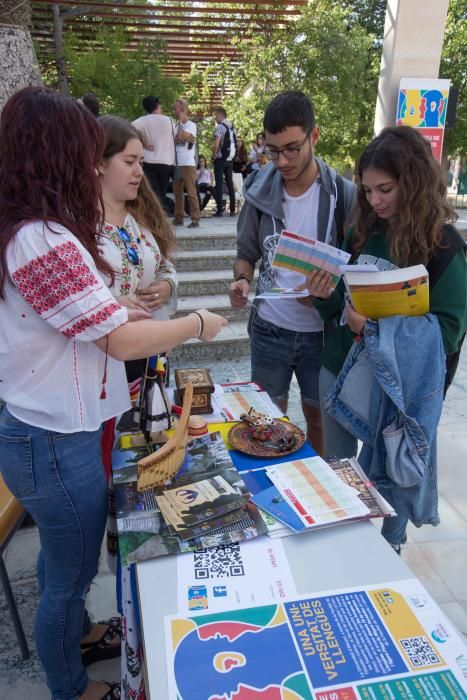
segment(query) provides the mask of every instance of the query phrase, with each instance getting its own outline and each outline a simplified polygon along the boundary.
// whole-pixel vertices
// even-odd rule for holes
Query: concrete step
[[[251,307],[248,307],[243,310],[235,310],[231,307],[228,294],[218,295],[204,295],[196,296],[178,297],[178,309],[175,317],[180,317],[198,309],[205,308],[215,313],[217,313],[234,321],[247,321]],[[251,294],[251,299],[254,297]]]
[[[229,325],[220,332],[216,339],[208,343],[193,339],[173,350],[170,355],[172,367],[177,367],[178,363],[187,362],[209,361],[222,360],[227,361],[250,355],[250,341],[246,331],[246,323],[241,321],[232,321]]]
[[[210,270],[188,271],[183,271],[178,273],[178,279],[179,283],[178,294],[179,298],[190,296],[213,295],[223,295],[227,293],[230,284],[232,280],[232,274],[230,270],[226,269],[212,269]],[[251,289],[255,290],[255,281],[253,281]]]
[[[207,250],[179,251],[176,256],[175,266],[178,272],[189,271],[199,271],[215,269],[219,270],[221,269],[232,270],[234,261],[236,256],[236,249],[211,249]]]
[[[198,228],[192,229],[186,228],[190,222],[189,217],[185,217],[184,226],[178,226],[174,227],[178,249],[182,251],[189,251],[232,249],[236,249],[236,230],[238,217],[222,216],[224,217],[210,217],[200,218],[200,224]]]
[[[192,233],[183,229],[181,233],[177,230],[177,244],[178,250],[222,250],[235,248],[237,238],[234,231],[211,231],[202,232],[202,222],[199,229],[193,229],[197,233]]]

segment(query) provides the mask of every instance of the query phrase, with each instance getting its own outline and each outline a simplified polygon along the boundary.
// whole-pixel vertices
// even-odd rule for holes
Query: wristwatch
[[[250,283],[251,285],[251,281],[245,274],[242,273],[233,279],[235,282],[239,281],[243,279],[247,281],[249,285]]]

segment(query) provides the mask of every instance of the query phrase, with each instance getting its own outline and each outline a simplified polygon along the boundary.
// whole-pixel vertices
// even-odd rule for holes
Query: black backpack
[[[466,255],[466,243],[456,228],[451,224],[446,224],[443,228],[441,243],[436,250],[427,266],[429,278],[430,287],[434,287],[436,283],[457,252],[462,249]],[[465,332],[456,351],[446,356],[446,374],[444,390],[444,397],[446,393],[454,378],[458,365],[461,351],[465,337]]]
[[[225,122],[221,124],[225,128],[225,133],[221,143],[220,150],[221,158],[224,160],[230,161],[234,158],[236,150],[237,145],[235,132],[233,126],[228,126]]]

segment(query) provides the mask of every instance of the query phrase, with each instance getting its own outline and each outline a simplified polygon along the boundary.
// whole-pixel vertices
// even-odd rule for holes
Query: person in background
[[[196,124],[189,119],[189,111],[187,102],[181,98],[174,102],[174,110],[177,120],[175,140],[176,146],[176,174],[173,181],[173,188],[175,196],[175,214],[173,222],[176,226],[183,225],[184,219],[184,193],[186,190],[192,221],[187,228],[195,228],[199,227],[200,212],[196,184],[195,147],[197,132]]]
[[[244,308],[248,302],[248,294],[257,262],[261,261],[257,289],[257,295],[269,291],[273,287],[292,288],[304,281],[304,275],[289,270],[271,267],[280,233],[286,224],[290,231],[334,245],[343,237],[343,222],[352,209],[355,192],[353,184],[345,180],[313,153],[320,137],[311,100],[300,91],[287,91],[276,96],[265,110],[264,121],[267,149],[271,163],[253,172],[246,182],[243,193],[245,200],[237,226],[237,255],[234,265],[234,281],[228,290],[233,308]],[[323,333],[323,324],[318,313],[306,299],[274,300],[254,299],[248,327],[251,340],[251,378],[263,387],[283,412],[287,412],[288,394],[294,373],[300,387],[302,406],[307,428],[307,437],[320,454],[322,445],[318,384]]]
[[[173,121],[169,116],[163,114],[159,98],[154,96],[145,96],[142,101],[142,105],[147,114],[133,121],[133,125],[141,134],[144,147],[144,172],[152,188],[165,210],[166,208],[166,197],[168,185],[173,172],[175,160],[175,131]]]
[[[465,256],[465,242],[450,222],[455,220],[455,213],[446,201],[446,188],[440,167],[433,157],[429,143],[413,128],[407,126],[387,127],[367,146],[358,163],[358,188],[356,224],[348,233],[344,246],[352,255],[352,263],[374,262],[380,270],[424,264],[429,272],[430,293],[430,312],[437,318],[447,359],[445,391],[453,377],[467,322],[467,272]],[[323,398],[334,384],[355,341],[363,340],[368,319],[357,313],[346,297],[343,280],[333,292],[330,274],[319,271],[308,275],[306,285],[313,297],[314,306],[325,320],[341,320],[335,332],[326,339],[323,350],[319,384],[324,435],[324,456],[354,457],[357,452],[357,438],[324,411]],[[386,518],[381,532],[398,553],[405,538],[408,517],[404,511],[395,518]],[[428,364],[434,359],[434,348],[426,344],[425,351]],[[406,337],[394,337],[391,342],[400,348]],[[401,501],[395,502],[383,491],[397,512]],[[410,395],[408,387],[400,386],[398,390],[405,396]],[[432,477],[427,468],[427,476],[436,485],[436,474]],[[368,387],[362,386],[362,405]],[[416,489],[404,490],[416,498]],[[435,402],[436,396],[431,396],[429,402]],[[416,351],[423,352],[423,346]]]
[[[246,178],[247,174],[247,170],[248,156],[243,139],[242,139],[237,136],[237,143],[236,152],[233,161],[233,172],[242,174],[243,178]]]
[[[212,180],[213,178],[212,173],[213,172],[206,167],[206,160],[204,156],[200,154],[198,161],[198,166],[196,172],[197,186],[200,197],[200,210],[204,211],[213,194]],[[204,197],[201,199],[201,194]]]
[[[257,134],[255,141],[254,140],[252,144],[248,159],[248,171],[251,172],[260,168],[259,157],[263,152],[265,148],[266,141],[264,131]]]
[[[232,176],[233,172],[233,161],[236,151],[236,137],[234,129],[232,125],[227,119],[227,115],[224,107],[219,107],[215,112],[215,117],[216,125],[214,141],[212,149],[212,159],[214,166],[216,209],[214,216],[223,216],[223,190],[224,178],[229,198],[230,212],[231,217],[236,215],[236,208],[235,193]]]
[[[100,115],[100,107],[99,100],[97,96],[94,92],[87,92],[81,98],[84,105],[97,119]]]
[[[64,95],[42,87],[27,87],[14,94],[4,106],[0,120],[0,374],[4,404],[0,410],[0,470],[8,488],[34,519],[39,530],[41,549],[38,565],[40,597],[35,623],[35,642],[53,700],[112,700],[120,697],[120,684],[89,680],[83,662],[82,649],[102,638],[102,631],[91,626],[85,611],[85,596],[97,571],[107,514],[107,485],[101,455],[101,423],[131,408],[123,361],[159,354],[193,337],[212,339],[227,321],[203,309],[178,320],[162,321],[147,320],[147,311],[120,306],[103,280],[111,284],[116,274],[100,254],[98,240],[103,221],[97,172],[103,161],[104,137],[101,125],[86,109]],[[128,177],[128,190],[137,193],[141,173]]]

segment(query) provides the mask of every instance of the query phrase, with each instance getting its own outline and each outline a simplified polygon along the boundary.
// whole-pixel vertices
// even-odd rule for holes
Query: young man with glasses
[[[248,304],[248,295],[256,264],[260,260],[257,294],[261,294],[275,287],[292,288],[304,282],[304,276],[289,270],[272,268],[272,262],[280,233],[284,229],[337,246],[343,238],[344,223],[349,217],[355,197],[355,185],[342,178],[313,153],[319,138],[319,130],[315,121],[313,106],[309,98],[299,91],[287,91],[276,96],[266,109],[264,120],[267,154],[272,163],[252,173],[243,186],[245,201],[237,226],[237,257],[234,264],[234,280],[229,291],[232,306],[240,310]],[[309,299],[254,300],[249,322],[251,349],[252,379],[263,386],[285,413],[290,385],[294,372],[300,387],[303,411],[307,427],[307,437],[319,453],[322,447],[318,381],[324,325]]]

